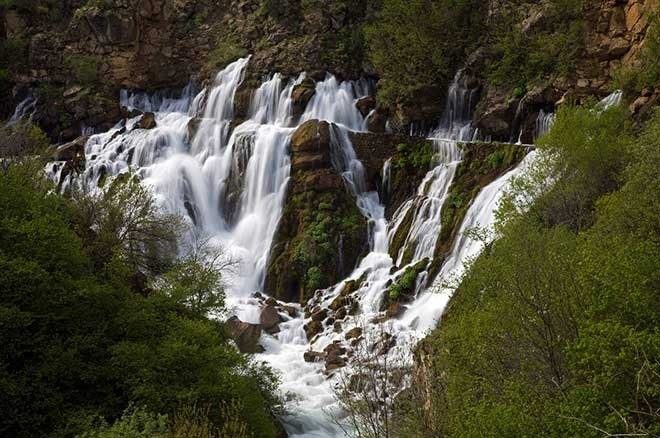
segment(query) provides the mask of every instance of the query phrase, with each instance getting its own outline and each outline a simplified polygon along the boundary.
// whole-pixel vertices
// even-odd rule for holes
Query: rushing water
[[[363,328],[366,338],[383,328],[373,320],[382,315],[381,306],[389,284],[405,272],[406,267],[433,256],[441,225],[442,207],[462,156],[458,141],[472,140],[476,134],[469,121],[475,93],[462,85],[460,71],[449,89],[447,105],[441,127],[432,134],[436,156],[436,166],[428,171],[415,196],[403,204],[388,222],[382,197],[389,193],[391,161],[384,163],[382,193],[367,189],[364,169],[351,144],[349,132],[366,130],[366,121],[356,107],[357,100],[373,91],[370,81],[340,82],[332,75],[317,83],[315,93],[298,121],[293,120],[291,95],[295,84],[305,79],[285,80],[278,73],[268,78],[252,96],[248,120],[234,127],[234,95],[249,59],[238,60],[219,73],[210,87],[198,93],[192,83],[177,95],[121,92],[121,104],[129,110],[154,112],[156,127],[150,130],[137,129],[141,116],[126,120],[107,132],[91,136],[85,146],[86,168],[81,176],[63,178],[63,190],[73,186],[89,191],[100,190],[104,183],[122,173],[133,172],[151,187],[161,208],[186,218],[240,264],[228,277],[227,302],[231,312],[246,322],[259,323],[260,304],[252,295],[262,289],[269,251],[284,206],[290,171],[289,140],[297,125],[307,120],[322,119],[330,123],[333,164],[356,199],[357,207],[369,222],[370,250],[347,280],[365,279],[354,295],[361,311],[343,321],[343,333],[337,333],[329,326],[311,343],[305,336],[306,318],[285,316],[276,335],[263,334],[261,342],[266,351],[258,356],[282,374],[282,390],[290,396],[285,426],[291,436],[317,437],[342,436],[341,428],[329,420],[328,414],[342,418],[333,390],[337,377],[326,377],[323,363],[306,363],[302,355],[308,350],[320,351],[335,341],[344,342],[344,332],[355,327]],[[524,170],[533,153],[523,163],[482,190],[469,208],[458,236],[434,286],[425,290],[426,272],[419,277],[415,299],[404,308],[402,315],[390,322],[388,328],[396,337],[395,350],[403,351],[407,343],[418,339],[435,326],[452,291],[442,286],[443,280],[460,274],[467,260],[480,252],[484,242],[471,240],[463,231],[476,227],[491,227],[498,202],[511,177]],[[402,249],[391,258],[389,244],[407,215],[412,215],[412,222],[403,247],[413,249],[405,266]],[[328,306],[344,287],[344,281],[322,292],[315,305]],[[53,178],[60,179],[61,163],[49,166]]]

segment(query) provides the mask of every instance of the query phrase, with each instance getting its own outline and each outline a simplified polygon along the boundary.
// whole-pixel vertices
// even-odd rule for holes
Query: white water
[[[538,139],[550,131],[551,128],[554,123],[556,116],[553,112],[546,113],[544,110],[540,110],[535,124],[534,137],[535,140]]]
[[[11,126],[15,124],[19,121],[25,119],[31,119],[39,99],[33,96],[31,92],[28,92],[27,96],[17,105],[12,115],[5,125],[6,127]]]
[[[229,257],[239,261],[239,267],[228,277],[227,302],[232,312],[245,322],[259,322],[260,305],[252,293],[262,289],[268,254],[284,203],[290,168],[288,144],[295,125],[292,119],[291,94],[294,84],[304,78],[286,82],[277,73],[261,85],[252,98],[248,120],[230,130],[233,114],[233,98],[249,59],[243,59],[232,64],[217,75],[213,86],[195,95],[193,85],[188,86],[178,97],[122,92],[120,103],[128,109],[154,112],[157,126],[150,130],[136,129],[140,116],[118,125],[109,132],[92,136],[85,147],[87,165],[82,176],[64,180],[63,190],[73,185],[89,191],[99,190],[100,181],[131,171],[152,188],[159,203],[167,211],[180,214],[211,237],[212,242],[225,248]],[[404,204],[388,223],[379,193],[367,189],[362,163],[357,159],[350,140],[349,131],[365,130],[365,121],[354,103],[369,92],[370,84],[365,81],[339,83],[331,74],[316,85],[316,92],[299,121],[322,119],[331,123],[333,165],[341,173],[359,208],[370,224],[370,251],[348,279],[366,278],[354,296],[359,301],[360,313],[343,321],[343,333],[336,333],[329,326],[311,345],[304,332],[305,318],[286,316],[276,336],[264,334],[261,340],[266,352],[257,356],[281,373],[283,392],[291,394],[285,426],[290,436],[319,437],[340,436],[343,432],[327,418],[328,413],[341,417],[332,387],[337,381],[324,375],[324,363],[308,363],[303,360],[303,353],[310,349],[321,351],[333,341],[344,341],[344,333],[354,327],[363,327],[367,338],[382,328],[372,320],[382,315],[381,306],[389,284],[405,272],[402,262],[403,248],[393,261],[389,254],[390,240],[407,213],[412,210],[413,221],[404,246],[414,248],[410,265],[432,256],[440,229],[441,210],[461,157],[457,141],[473,139],[475,133],[468,121],[474,93],[460,86],[460,73],[451,87],[442,127],[433,134],[437,165],[428,172],[415,197]],[[461,232],[436,283],[462,272],[465,262],[481,250],[483,243],[470,240],[462,232],[475,226],[488,227],[492,225],[494,212],[508,180],[523,169],[523,165],[486,187],[473,202],[461,227]],[[427,274],[421,274],[417,284],[417,298],[407,305],[399,318],[391,321],[390,331],[397,335],[397,348],[401,349],[435,326],[451,293],[451,289],[424,289]],[[323,292],[317,304],[327,307],[343,288],[343,282]],[[191,122],[198,125],[195,134],[190,137],[188,127]],[[50,168],[54,178],[61,167],[55,163]],[[389,175],[388,165],[383,173]]]

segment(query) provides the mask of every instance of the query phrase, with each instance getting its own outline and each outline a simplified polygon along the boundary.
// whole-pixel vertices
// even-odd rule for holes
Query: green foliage
[[[72,72],[77,82],[84,85],[91,85],[97,82],[99,71],[99,61],[97,57],[89,55],[75,54],[70,54],[65,56],[64,63]]]
[[[163,416],[173,417],[182,404],[202,403],[211,407],[207,419],[198,419],[221,429],[226,422],[222,406],[236,406],[233,419],[247,425],[249,435],[269,437],[277,435],[270,411],[279,403],[273,393],[277,382],[272,372],[236,351],[226,338],[221,323],[205,318],[208,301],[191,301],[180,297],[196,297],[198,285],[215,286],[215,278],[188,259],[177,261],[158,253],[170,243],[170,231],[178,226],[152,210],[153,201],[129,182],[112,188],[106,196],[87,200],[69,200],[53,192],[53,187],[43,179],[39,163],[12,164],[0,172],[0,336],[4,344],[0,360],[0,430],[6,436],[74,436],[88,431],[88,436],[153,436],[162,429]],[[166,285],[161,289],[154,273],[163,271]],[[137,411],[123,414],[130,405],[145,407]],[[222,295],[210,301],[215,309],[222,301]],[[144,282],[136,281],[136,271],[141,273]],[[130,205],[133,196],[139,205]]]
[[[573,72],[576,61],[584,44],[583,4],[582,0],[552,0],[546,9],[542,23],[534,25],[530,30],[524,31],[520,26],[521,18],[519,13],[510,11],[500,15],[494,26],[494,40],[492,47],[494,61],[489,68],[488,75],[490,82],[496,85],[515,87],[513,95],[520,94],[535,81],[554,75],[569,75]]]
[[[430,142],[426,141],[416,145],[402,144],[397,145],[397,154],[393,162],[393,167],[398,170],[402,170],[408,168],[418,168],[429,169],[433,163],[434,159],[434,153],[433,148]]]
[[[423,272],[428,264],[428,258],[412,266],[408,266],[403,273],[388,289],[388,299],[391,301],[396,301],[405,296],[410,297],[415,291],[417,278],[421,272]]]
[[[114,424],[109,425],[101,418],[102,424],[96,428],[82,433],[78,438],[114,438],[118,437],[129,438],[149,438],[166,437],[167,428],[167,416],[156,414],[149,412],[143,408],[138,409],[127,409],[122,416]]]
[[[0,157],[21,157],[27,155],[43,153],[49,144],[49,140],[45,133],[36,125],[28,121],[19,121],[11,125],[0,127]]]
[[[247,51],[241,44],[237,37],[231,34],[225,34],[219,38],[214,49],[209,53],[209,57],[205,68],[210,71],[217,71],[222,69],[232,62],[233,62],[248,55]]]
[[[658,285],[660,278],[656,263],[660,258],[660,221],[656,212],[660,209],[660,179],[656,170],[660,164],[660,111],[655,114],[640,136],[634,138],[628,133],[625,115],[617,108],[604,112],[591,108],[564,108],[541,148],[544,158],[526,182],[518,184],[501,210],[500,237],[474,262],[451,301],[440,326],[426,341],[422,349],[432,353],[426,364],[431,368],[432,396],[426,400],[435,416],[421,420],[410,410],[404,416],[416,436],[596,436],[621,434],[652,436],[660,432],[660,349]],[[544,181],[544,188],[530,192],[527,188]],[[531,192],[539,196],[533,203],[527,198]]]
[[[423,89],[437,84],[442,90],[454,72],[455,68],[475,44],[483,26],[485,15],[484,3],[477,0],[443,0],[439,1],[421,0],[406,1],[402,0],[384,0],[380,11],[375,21],[364,28],[371,60],[381,75],[379,86],[379,99],[386,104],[409,100]]]

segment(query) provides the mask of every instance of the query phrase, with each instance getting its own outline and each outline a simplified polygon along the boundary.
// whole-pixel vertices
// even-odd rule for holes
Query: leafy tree
[[[471,266],[450,303],[439,328],[421,346],[428,369],[425,403],[427,415],[404,409],[402,423],[425,425],[414,430],[418,436],[647,436],[657,435],[660,430],[660,374],[659,291],[660,223],[656,212],[660,210],[660,179],[656,171],[660,162],[660,111],[656,113],[638,137],[630,135],[624,113],[618,110],[603,111],[593,108],[563,108],[550,134],[541,142],[544,156],[530,178],[520,179],[501,211],[500,236]],[[531,186],[535,199],[526,196]]]
[[[195,419],[222,430],[228,424],[244,424],[249,435],[269,437],[278,434],[271,414],[280,403],[275,395],[277,380],[270,370],[239,353],[227,340],[222,323],[206,318],[207,310],[221,308],[224,297],[217,283],[220,274],[212,272],[219,266],[207,266],[201,258],[177,261],[167,254],[180,221],[158,213],[148,192],[135,183],[112,187],[107,194],[73,200],[58,195],[44,178],[38,162],[11,164],[0,172],[0,336],[4,343],[0,355],[0,434],[4,436],[74,436],[89,430],[89,436],[143,436],[161,431],[165,416],[172,420],[182,405],[204,404],[209,407],[208,417]],[[129,274],[142,273],[147,289],[135,284]],[[162,273],[166,279],[178,279],[161,287],[155,277]],[[124,413],[129,406],[142,406],[139,411]],[[197,286],[208,288],[200,299]],[[167,420],[168,435],[175,422]],[[236,406],[230,412],[224,406]]]
[[[436,85],[443,90],[454,73],[453,69],[460,63],[474,44],[483,24],[484,16],[484,2],[473,0],[414,0],[410,1],[396,0],[384,0],[375,21],[364,28],[371,59],[381,76],[379,87],[379,96],[383,102],[390,104],[411,99],[415,94],[430,86]]]

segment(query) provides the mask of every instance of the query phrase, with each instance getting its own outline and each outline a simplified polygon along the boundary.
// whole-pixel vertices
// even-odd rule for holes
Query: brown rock
[[[292,136],[290,145],[294,154],[302,152],[325,152],[329,153],[330,147],[330,140],[329,127],[328,122],[316,120],[309,120],[298,127]]]
[[[150,112],[145,112],[140,119],[137,124],[137,128],[140,129],[145,129],[147,130],[155,128],[157,125],[154,113]]]
[[[311,317],[313,321],[322,321],[327,317],[328,313],[328,309],[318,309],[314,311],[313,310]]]
[[[85,145],[89,137],[87,136],[81,136],[71,142],[65,144],[60,146],[54,151],[53,156],[53,160],[58,161],[74,161],[72,162],[84,161],[85,157],[84,151],[85,149]]]
[[[260,317],[260,323],[264,331],[270,334],[274,334],[280,331],[279,324],[282,320],[276,308],[271,305],[267,305],[262,311]]]
[[[262,347],[258,344],[261,333],[261,326],[257,324],[252,324],[241,321],[235,316],[226,321],[226,326],[231,338],[236,342],[239,351],[246,353],[253,353],[261,351]]]
[[[304,328],[307,336],[308,340],[313,338],[316,335],[322,332],[323,330],[323,326],[321,322],[319,321],[313,320],[306,324]]]
[[[295,86],[292,92],[292,98],[293,114],[296,118],[302,115],[308,103],[315,94],[315,85],[314,81],[310,78],[306,78],[303,82]]]
[[[313,363],[314,362],[319,362],[324,359],[326,353],[313,351],[309,350],[311,351],[306,351],[303,356],[305,362]]]
[[[362,329],[359,327],[355,327],[346,333],[345,338],[347,340],[354,339],[360,337],[362,334]]]
[[[359,110],[363,117],[367,117],[367,116],[376,106],[376,99],[372,96],[366,96],[359,99],[355,104],[356,108]]]

